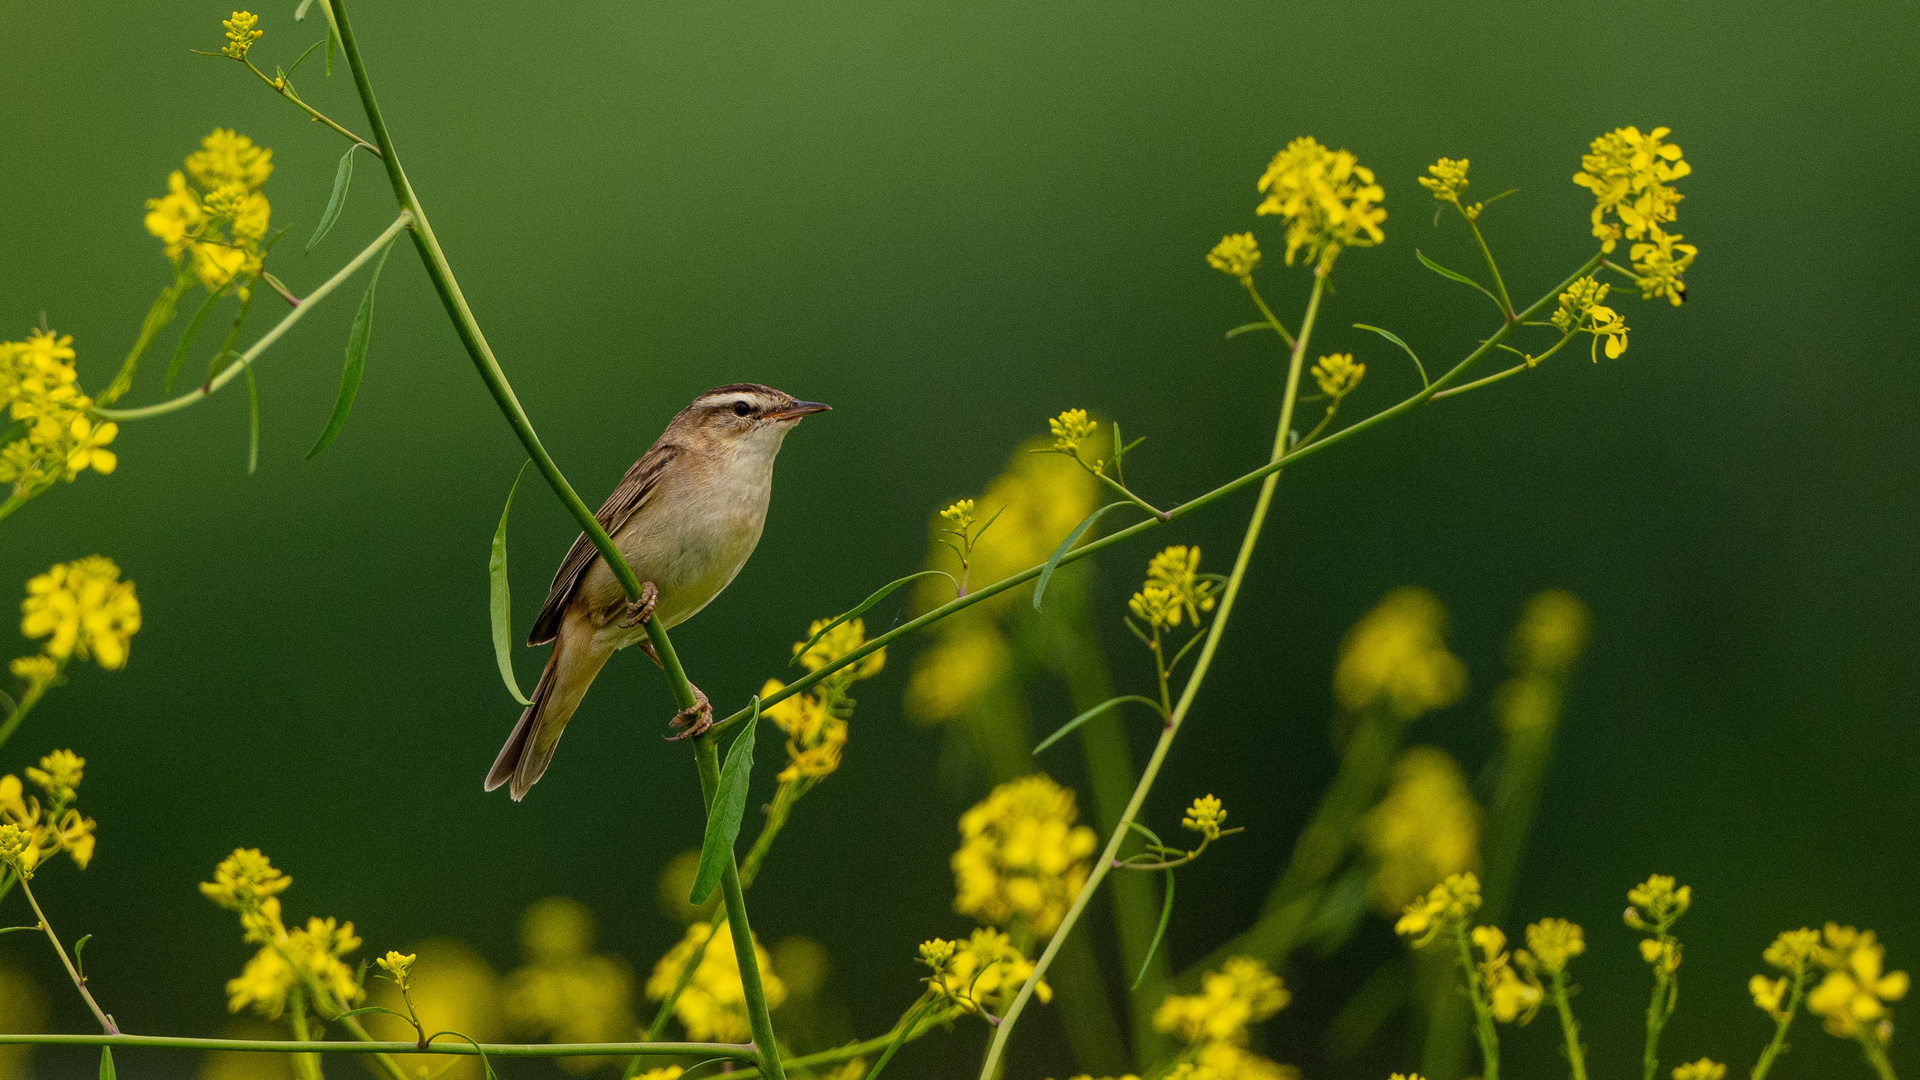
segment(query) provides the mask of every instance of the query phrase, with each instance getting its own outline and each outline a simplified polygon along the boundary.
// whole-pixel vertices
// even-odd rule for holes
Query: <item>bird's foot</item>
[[[617,625],[623,628],[632,628],[645,623],[651,618],[659,598],[659,591],[653,582],[649,581],[642,584],[642,593],[639,600],[626,603]]]
[[[677,713],[669,725],[678,733],[665,736],[670,741],[679,741],[702,736],[714,725],[713,709],[707,696],[698,687],[688,683],[696,699],[695,705]]]

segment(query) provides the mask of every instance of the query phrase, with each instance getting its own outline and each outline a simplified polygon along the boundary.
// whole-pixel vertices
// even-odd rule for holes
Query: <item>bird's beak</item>
[[[821,412],[830,411],[831,407],[823,403],[803,401],[796,401],[791,405],[784,409],[765,414],[762,419],[773,420],[796,420],[807,415]]]

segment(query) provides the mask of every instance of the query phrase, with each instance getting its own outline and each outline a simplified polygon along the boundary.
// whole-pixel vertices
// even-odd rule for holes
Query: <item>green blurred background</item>
[[[1623,297],[1633,348],[1597,368],[1572,351],[1531,375],[1426,411],[1289,473],[1236,623],[1148,814],[1168,820],[1195,791],[1217,792],[1249,832],[1187,875],[1170,947],[1186,964],[1246,924],[1330,770],[1328,674],[1341,633],[1390,586],[1418,582],[1442,596],[1475,681],[1466,700],[1410,732],[1480,768],[1496,738],[1485,708],[1519,604],[1542,586],[1572,588],[1596,614],[1510,923],[1559,913],[1589,926],[1579,1005],[1598,1076],[1635,1067],[1646,973],[1618,919],[1626,886],[1657,870],[1694,885],[1682,1006],[1663,1056],[1751,1062],[1768,1029],[1743,986],[1776,931],[1832,918],[1881,931],[1894,967],[1920,966],[1920,814],[1915,814],[1916,444],[1916,67],[1920,12],[1911,5],[930,3],[398,5],[356,2],[355,25],[405,161],[494,347],[556,458],[594,504],[694,392],[749,378],[836,406],[789,439],[762,548],[730,590],[675,641],[715,702],[739,702],[779,667],[809,618],[836,611],[923,559],[927,512],[978,489],[1049,413],[1084,405],[1149,436],[1132,474],[1168,502],[1200,492],[1264,457],[1277,372],[1272,342],[1220,335],[1251,316],[1238,289],[1201,260],[1219,234],[1254,226],[1255,180],[1269,155],[1300,133],[1355,151],[1387,184],[1388,243],[1344,257],[1317,350],[1355,350],[1372,372],[1353,413],[1393,401],[1413,385],[1403,360],[1352,322],[1391,326],[1430,358],[1458,356],[1493,327],[1482,299],[1417,267],[1414,246],[1464,267],[1471,253],[1412,180],[1436,155],[1470,156],[1477,196],[1518,187],[1486,220],[1516,294],[1536,295],[1586,255],[1589,194],[1567,182],[1589,138],[1621,124],[1670,125],[1693,167],[1678,227],[1702,249],[1683,310]],[[410,250],[386,268],[366,380],[345,434],[315,462],[301,460],[330,410],[355,287],[311,316],[259,366],[264,426],[259,473],[247,477],[244,393],[122,430],[119,472],[61,487],[0,527],[0,585],[98,551],[136,580],[147,618],[124,673],[76,670],[7,748],[4,771],[68,744],[90,758],[84,803],[102,831],[93,868],[46,875],[40,892],[69,938],[89,931],[93,986],[132,1031],[217,1034],[244,946],[192,886],[234,845],[262,846],[296,878],[288,910],[353,918],[372,952],[445,933],[512,967],[516,915],[536,897],[570,895],[599,913],[601,945],[646,969],[680,933],[655,905],[658,868],[700,836],[694,770],[657,736],[672,707],[661,679],[635,654],[609,665],[544,783],[520,806],[478,784],[514,717],[487,644],[486,545],[521,452],[480,386]],[[210,50],[227,7],[1,3],[0,332],[15,338],[41,318],[75,335],[85,384],[106,382],[167,271],[141,206],[212,126],[232,126],[275,149],[274,222],[294,229],[268,266],[309,289],[392,217],[390,194],[367,161],[333,236],[302,260],[342,145]],[[968,925],[950,911],[955,817],[978,794],[932,784],[941,736],[900,716],[907,646],[862,697],[844,767],[802,804],[754,893],[756,930],[822,941],[857,1032],[880,1032],[917,993],[914,943]],[[1317,1076],[1377,1076],[1418,1061],[1392,1029],[1360,1060],[1329,1060],[1320,1036],[1356,980],[1399,946],[1376,924],[1345,954],[1286,972],[1296,1003],[1267,1026],[1268,1052]],[[1251,501],[1243,497],[1101,559],[1097,589],[1116,658],[1132,658],[1117,615],[1148,554],[1177,539],[1227,559]],[[521,629],[575,527],[531,485],[515,508],[512,572]],[[1866,1074],[1855,1053],[1805,1019],[1778,1076]],[[971,1076],[978,1025],[909,1048],[903,1076]],[[54,994],[56,1030],[88,1029],[45,950],[14,936],[0,946]],[[286,63],[319,34],[284,2],[263,13],[262,61]],[[1073,1066],[1041,1009],[1010,1076],[1065,1076]],[[1509,1038],[1510,1071],[1557,1076],[1555,1034],[1545,1022]],[[345,73],[323,80],[313,59],[302,85],[318,106],[363,129]],[[1262,279],[1281,312],[1298,311],[1307,278],[1274,265]],[[186,1075],[190,1055],[127,1055],[143,1075]],[[82,1076],[92,1056],[44,1054],[42,1075]],[[153,400],[161,351],[128,402]],[[1893,1059],[1920,1068],[1909,1036]]]

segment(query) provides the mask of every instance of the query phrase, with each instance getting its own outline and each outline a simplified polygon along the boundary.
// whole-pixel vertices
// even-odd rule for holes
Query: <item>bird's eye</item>
[[[738,400],[732,404],[732,410],[735,415],[741,417],[747,417],[752,411],[751,407],[745,400]]]

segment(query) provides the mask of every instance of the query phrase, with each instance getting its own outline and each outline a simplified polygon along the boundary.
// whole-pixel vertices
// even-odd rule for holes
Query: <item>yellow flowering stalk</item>
[[[1384,199],[1384,189],[1376,183],[1372,170],[1360,165],[1351,151],[1332,151],[1311,137],[1296,138],[1273,158],[1257,184],[1263,198],[1255,213],[1282,217],[1287,226],[1286,262],[1290,267],[1303,247],[1318,276],[1326,276],[1339,252],[1347,247],[1370,246],[1385,239],[1380,225],[1388,215],[1378,204]]]
[[[1208,254],[1207,261],[1212,267],[1237,279],[1245,286],[1251,286],[1252,273],[1259,263],[1261,256],[1257,241],[1251,232],[1226,235]]]
[[[94,402],[80,390],[73,362],[76,356],[71,336],[36,329],[22,341],[0,342],[0,439],[11,429],[16,435],[0,443],[0,483],[12,488],[8,497],[0,501],[0,520],[24,503],[59,482],[71,482],[87,471],[110,475],[117,466],[117,456],[106,447],[117,437],[118,425],[89,415]]]
[[[189,270],[210,293],[230,286],[243,302],[249,297],[251,282],[262,274],[264,255],[262,245],[269,230],[271,207],[261,189],[273,171],[272,151],[229,129],[216,128],[184,162],[184,169],[169,174],[167,194],[147,200],[144,223],[149,233],[162,242],[164,253],[178,270]],[[244,59],[244,47],[236,58]]]
[[[1559,296],[1559,307],[1550,318],[1553,325],[1561,330],[1564,340],[1575,333],[1584,332],[1593,335],[1592,358],[1597,363],[1600,343],[1604,338],[1606,354],[1611,360],[1626,352],[1629,329],[1620,315],[1612,308],[1601,303],[1611,288],[1590,275],[1574,282],[1570,288]],[[1541,358],[1533,358],[1529,363],[1536,362]]]
[[[376,958],[375,965],[387,974],[377,976],[369,983],[367,1004],[387,1011],[368,1014],[364,1021],[371,1035],[384,1041],[416,1041],[421,1034],[454,1033],[487,1044],[503,1037],[502,1007],[506,996],[498,973],[468,945],[452,939],[432,939],[409,946],[409,953],[389,953],[385,960],[403,962],[406,972],[404,989],[396,980],[387,964]],[[408,1077],[421,1077],[423,1067],[434,1080],[485,1080],[484,1064],[476,1057],[416,1054],[394,1056],[394,1061]],[[434,1044],[463,1041],[452,1034],[441,1034]]]
[[[1526,1024],[1532,1019],[1544,997],[1544,989],[1528,967],[1520,965],[1518,970],[1506,948],[1507,938],[1497,927],[1481,926],[1471,930],[1470,939],[1473,945],[1481,950],[1484,959],[1478,963],[1477,968],[1492,1016],[1497,1022]]]
[[[926,981],[933,998],[974,1016],[997,1016],[1033,971],[1034,964],[1005,933],[984,927],[976,929],[966,941],[931,939],[919,946],[919,962],[931,969]],[[1035,986],[1035,995],[1044,1003],[1051,1000],[1052,988],[1043,980]]]
[[[1726,1066],[1704,1057],[1693,1062],[1676,1067],[1672,1072],[1673,1080],[1723,1080],[1726,1073]]]
[[[1561,1023],[1564,1045],[1570,1063],[1573,1080],[1587,1080],[1584,1050],[1579,1038],[1579,1027],[1572,1014],[1566,972],[1570,960],[1586,950],[1581,926],[1563,919],[1548,918],[1529,925],[1526,930],[1528,948],[1515,951],[1514,960],[1526,973],[1535,986],[1539,985],[1538,975],[1547,975],[1546,994],[1554,1005]]]
[[[31,879],[36,869],[52,856],[65,852],[79,869],[85,870],[96,848],[96,821],[83,816],[74,806],[86,761],[69,750],[59,750],[40,759],[39,767],[22,770],[28,781],[41,790],[48,800],[43,804],[38,796],[27,794],[20,778],[11,774],[0,777],[0,822],[17,829],[22,845],[9,862],[19,877]],[[10,887],[5,874],[0,876],[0,896]]]
[[[1445,647],[1445,611],[1436,598],[1425,589],[1402,587],[1391,592],[1349,632],[1342,646],[1333,684],[1335,698],[1344,709],[1357,714],[1376,708],[1404,723],[1455,702],[1466,689],[1465,665]]]
[[[1185,1074],[1196,1078],[1281,1077],[1292,1071],[1247,1049],[1253,1025],[1264,1021],[1288,1006],[1291,996],[1280,977],[1269,971],[1259,959],[1236,955],[1202,977],[1200,994],[1166,996],[1152,1016],[1155,1029],[1172,1035],[1187,1046],[1172,1076]]]
[[[1498,1037],[1495,1028],[1496,1004],[1491,998],[1492,991],[1499,989],[1505,994],[1498,1007],[1512,1019],[1524,1011],[1529,1017],[1538,1000],[1538,986],[1533,987],[1531,1006],[1526,1000],[1527,993],[1512,986],[1508,977],[1513,974],[1506,964],[1504,935],[1492,927],[1469,928],[1472,916],[1482,904],[1479,879],[1471,872],[1452,875],[1409,904],[1394,927],[1415,948],[1422,948],[1444,933],[1451,935],[1475,1017],[1475,1033],[1482,1051],[1484,1080],[1498,1080],[1499,1064]],[[1473,949],[1478,944],[1486,958],[1485,967],[1474,959]]]
[[[1003,784],[960,817],[961,846],[950,860],[956,883],[955,911],[996,927],[1019,926],[1023,932],[1044,940],[1056,929],[1089,874],[1088,860],[1098,843],[1092,828],[1078,824],[1075,794],[1041,773]]]
[[[1461,195],[1469,185],[1468,176],[1470,161],[1464,158],[1458,160],[1441,157],[1436,163],[1427,167],[1428,176],[1416,178],[1419,184],[1433,193],[1436,200],[1457,206],[1461,205]],[[1477,203],[1469,216],[1477,216],[1479,207]]]
[[[716,924],[697,922],[689,926],[683,939],[659,959],[645,985],[646,996],[652,1001],[664,1001],[673,993],[687,960],[697,954],[701,957],[691,979],[670,1007],[690,1039],[740,1042],[750,1037],[749,1019],[736,955],[731,948],[705,948],[710,938],[726,941],[730,930],[724,918]],[[786,987],[773,971],[770,954],[756,942],[754,947],[768,1006],[777,1007],[786,997]]]
[[[1634,266],[1630,273],[1610,262],[1606,265],[1627,274],[1641,289],[1643,298],[1664,297],[1677,307],[1687,296],[1683,276],[1697,254],[1697,248],[1663,227],[1675,220],[1682,196],[1671,184],[1692,173],[1678,146],[1663,141],[1671,129],[1659,126],[1644,135],[1635,127],[1625,127],[1595,139],[1573,182],[1594,192],[1596,202],[1591,215],[1594,235],[1602,241],[1602,251],[1612,252],[1622,237],[1635,241],[1628,254]]]
[[[233,11],[231,18],[222,22],[228,44],[222,48],[222,54],[236,60],[244,60],[253,42],[263,36],[263,32],[257,29],[258,16],[246,11]]]
[[[131,638],[140,628],[140,607],[131,581],[120,581],[120,569],[106,557],[94,556],[55,566],[27,582],[27,597],[23,602],[22,634],[30,638],[48,637],[44,647],[46,654],[61,663],[76,655],[82,660],[94,659],[104,669],[113,670],[125,666]]]
[[[1387,795],[1361,820],[1361,844],[1376,865],[1368,892],[1375,910],[1388,915],[1398,913],[1435,884],[1478,867],[1482,813],[1458,764],[1442,749],[1420,745],[1404,751],[1392,764]]]
[[[591,913],[575,900],[553,897],[534,902],[522,916],[519,933],[524,965],[504,977],[501,1011],[509,1032],[559,1042],[608,1042],[629,1040],[636,1028],[632,1002],[634,974],[623,957],[593,953],[594,923]],[[559,1061],[569,1072],[584,1073],[610,1061],[606,1058],[566,1058]],[[746,1029],[743,1019],[739,1034],[744,1037]]]
[[[1885,949],[1872,932],[1828,922],[1823,929],[1819,943],[1811,948],[1811,961],[1826,972],[1820,983],[1805,995],[1809,1011],[1822,1018],[1824,1029],[1835,1036],[1856,1039],[1868,1061],[1883,1076],[1893,1076],[1886,1053],[1894,1028],[1888,1003],[1903,999],[1911,985],[1906,971],[1885,971]]]
[[[1677,884],[1672,876],[1655,874],[1628,892],[1629,905],[1622,916],[1627,927],[1652,934],[1639,943],[1641,957],[1652,967],[1654,982],[1646,1020],[1646,1038],[1643,1056],[1643,1080],[1654,1080],[1658,1068],[1657,1049],[1661,1033],[1677,1005],[1678,986],[1677,971],[1681,963],[1681,944],[1670,933],[1672,926],[1690,908],[1691,888]]]
[[[1787,1049],[1786,1037],[1814,970],[1813,957],[1820,944],[1820,932],[1804,928],[1782,932],[1763,952],[1764,962],[1784,974],[1771,979],[1758,973],[1750,978],[1748,988],[1756,1006],[1775,1021],[1775,1032],[1751,1074],[1751,1080],[1763,1080],[1777,1057]]]
[[[1068,456],[1091,476],[1142,509],[1163,521],[1169,520],[1168,516],[1131,491],[1124,483],[1124,455],[1142,440],[1122,445],[1117,421],[1111,424],[1108,434],[1111,440],[1111,460],[1103,456],[1101,447],[1107,440],[1100,438],[1100,425],[1083,409],[1069,409],[1048,420],[1051,445],[1038,451]],[[1112,477],[1106,472],[1110,463],[1113,470]]]

